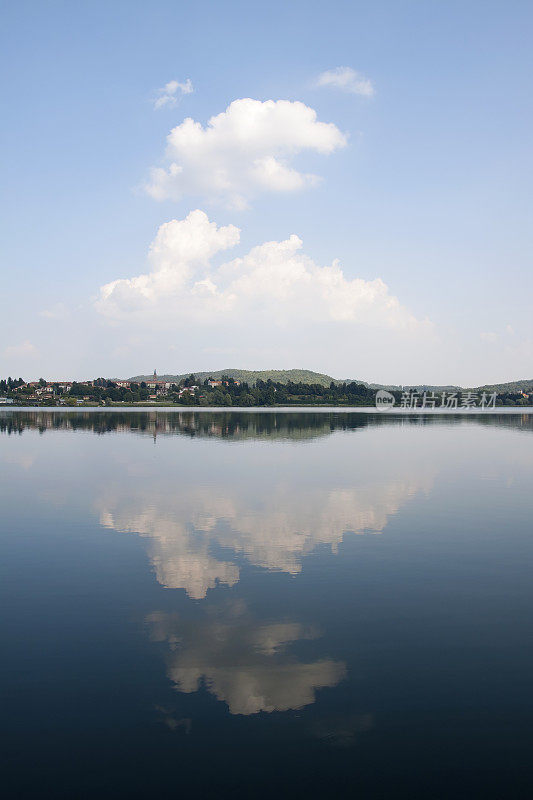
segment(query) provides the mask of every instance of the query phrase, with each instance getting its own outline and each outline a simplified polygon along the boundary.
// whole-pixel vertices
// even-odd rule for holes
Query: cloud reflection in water
[[[260,712],[284,711],[302,708],[315,702],[316,691],[322,688],[336,686],[346,673],[345,663],[327,658],[306,662],[297,660],[291,653],[291,645],[302,640],[319,638],[320,634],[317,629],[294,622],[260,623],[251,616],[243,602],[235,602],[218,609],[216,614],[206,614],[200,622],[180,618],[177,614],[157,612],[147,618],[152,640],[167,643],[170,649],[167,672],[176,689],[185,693],[197,692],[203,684],[219,700],[226,703],[231,714],[251,715]]]

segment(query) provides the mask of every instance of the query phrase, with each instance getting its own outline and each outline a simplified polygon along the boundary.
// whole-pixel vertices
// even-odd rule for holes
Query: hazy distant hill
[[[480,391],[493,392],[495,391],[499,393],[508,392],[515,392],[524,391],[533,387],[533,378],[528,380],[521,380],[505,383],[488,385],[477,387]]]
[[[456,385],[423,385],[387,386],[375,384],[368,384],[370,388],[378,389],[382,388],[396,390],[408,389],[413,389],[419,392],[429,391],[442,392],[458,392],[472,390],[470,391],[482,392],[513,393],[533,389],[533,377],[532,379],[515,381],[497,384],[491,384],[475,387],[463,387]]]
[[[209,377],[217,379],[224,375],[253,385],[258,380],[271,380],[281,383],[288,383],[289,381],[329,386],[332,381],[338,384],[354,381],[374,389],[381,388],[399,390],[404,387],[393,385],[368,383],[359,379],[337,379],[325,374],[319,373],[309,370],[294,369],[288,370],[259,370],[226,369],[215,371],[194,373],[198,380],[202,381]],[[464,388],[473,389],[480,391],[504,393],[505,392],[516,392],[533,388],[533,378],[528,380],[521,380],[504,383],[487,385],[476,387],[462,387],[455,385],[409,385],[409,388],[419,391],[433,391],[437,392],[448,391],[460,391]],[[182,379],[188,377],[190,373],[170,375],[170,374],[158,375],[158,379],[171,382],[178,382]],[[138,382],[150,380],[153,375],[140,375],[127,379]]]

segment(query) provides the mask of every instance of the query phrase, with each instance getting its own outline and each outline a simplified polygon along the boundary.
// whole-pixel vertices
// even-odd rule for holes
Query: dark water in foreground
[[[533,795],[533,525],[533,417],[415,418],[334,413],[120,413],[0,412],[1,600],[2,785],[10,798],[346,797],[377,798],[525,798]]]

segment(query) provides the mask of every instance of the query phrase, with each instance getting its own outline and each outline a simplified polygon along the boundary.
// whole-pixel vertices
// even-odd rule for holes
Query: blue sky
[[[12,2],[3,4],[3,185],[1,214],[4,282],[1,310],[0,374],[57,377],[125,376],[143,371],[177,372],[228,367],[307,368],[374,381],[478,384],[533,376],[531,233],[532,5],[526,2],[303,2],[259,4],[232,2],[192,3],[156,2]],[[342,67],[355,71],[372,91],[347,91],[338,80],[320,85],[319,76]],[[158,91],[170,81],[189,81],[194,89],[155,109]],[[155,198],[147,191],[156,167],[169,175],[173,163],[179,172]],[[187,237],[206,244],[208,255],[182,251]],[[269,116],[243,146],[243,131],[257,126],[266,108]],[[171,152],[165,151],[168,134],[178,127],[179,141]],[[208,119],[221,114],[218,134],[206,134]],[[198,124],[191,140],[181,126],[188,116]],[[231,103],[248,98],[257,103],[226,112]],[[232,188],[216,189],[217,174]],[[147,258],[151,242],[158,253]]]

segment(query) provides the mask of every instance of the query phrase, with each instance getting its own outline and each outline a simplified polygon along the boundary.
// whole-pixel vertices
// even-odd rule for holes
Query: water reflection
[[[0,409],[0,432],[13,434],[35,429],[42,433],[55,430],[90,431],[97,434],[118,433],[131,433],[153,437],[171,435],[180,435],[188,437],[217,438],[239,441],[250,439],[261,439],[272,441],[277,439],[308,440],[327,435],[336,430],[366,428],[370,421],[363,415],[308,412],[303,413],[264,412],[237,413],[233,412],[147,411],[108,411],[97,409],[88,411],[34,410],[12,412]]]
[[[384,482],[361,486],[316,487],[299,484],[296,476],[285,475],[282,483],[264,486],[261,496],[251,496],[234,486],[206,487],[191,484],[178,488],[175,495],[164,494],[144,499],[128,490],[119,494],[119,489],[101,501],[100,521],[103,526],[121,532],[137,533],[148,539],[147,550],[158,582],[168,588],[183,588],[191,598],[200,599],[219,583],[231,587],[239,580],[238,556],[242,556],[252,565],[273,571],[280,571],[295,575],[301,571],[304,558],[321,545],[327,545],[334,554],[347,532],[358,534],[375,534],[383,532],[389,519],[414,495],[431,487],[434,470],[419,467],[418,474],[386,478]],[[214,554],[220,547],[232,557],[219,558]],[[405,469],[405,462],[395,465],[399,472]]]
[[[480,753],[524,753],[532,723],[528,702],[533,650],[528,643],[532,591],[533,541],[531,535],[532,419],[529,415],[450,418],[324,413],[253,413],[0,411],[0,475],[2,602],[4,607],[2,677],[7,703],[5,746],[17,787],[29,775],[27,797],[57,796],[57,777],[73,764],[64,796],[76,797],[82,774],[87,796],[102,797],[102,786],[117,775],[109,796],[170,797],[176,790],[233,797],[236,779],[245,787],[238,796],[255,796],[260,774],[267,795],[324,795],[376,797],[376,777],[390,772],[377,794],[395,797],[404,769],[414,777],[405,796],[445,796],[431,781],[442,774],[442,752],[453,759],[460,786],[446,796],[464,795],[462,764],[480,764]],[[513,755],[502,792],[472,792],[470,796],[502,796],[514,780],[517,760]],[[29,768],[23,753],[42,754],[41,769]],[[105,765],[91,784],[95,762]]]
[[[219,700],[226,703],[231,714],[251,715],[260,712],[284,711],[300,709],[313,703],[318,689],[336,686],[346,673],[346,664],[326,658],[302,662],[291,655],[291,646],[301,640],[317,640],[321,633],[315,628],[294,622],[261,623],[254,619],[243,600],[208,609],[200,621],[182,618],[177,614],[157,612],[147,618],[151,639],[157,642],[167,642],[170,652],[167,663],[167,674],[177,690],[186,693],[196,692],[203,685]]]
[[[210,554],[210,537],[198,534],[209,534],[217,519],[209,515],[209,507],[213,500],[209,493],[199,490],[183,497],[183,503],[176,502],[172,511],[164,511],[149,504],[136,509],[132,507],[128,498],[115,497],[112,501],[106,501],[100,516],[100,523],[105,527],[122,532],[133,532],[150,539],[147,549],[158,583],[167,588],[183,588],[192,599],[203,599],[210,588],[214,588],[218,583],[232,587],[239,579],[239,567],[227,560],[221,560]],[[224,505],[224,498],[221,498],[220,512]]]
[[[0,409],[0,432],[10,434],[22,433],[26,430],[35,429],[42,433],[54,430],[89,431],[99,434],[114,433],[131,433],[150,436],[181,435],[189,437],[211,437],[231,440],[260,439],[271,441],[278,439],[309,440],[338,431],[363,429],[372,426],[431,426],[471,424],[493,427],[501,427],[533,432],[533,415],[529,413],[471,414],[461,415],[436,415],[346,412],[339,408],[338,410],[302,411],[201,412],[168,410],[132,411],[94,409],[83,411],[75,410],[70,412],[60,409],[24,410],[20,411]]]

